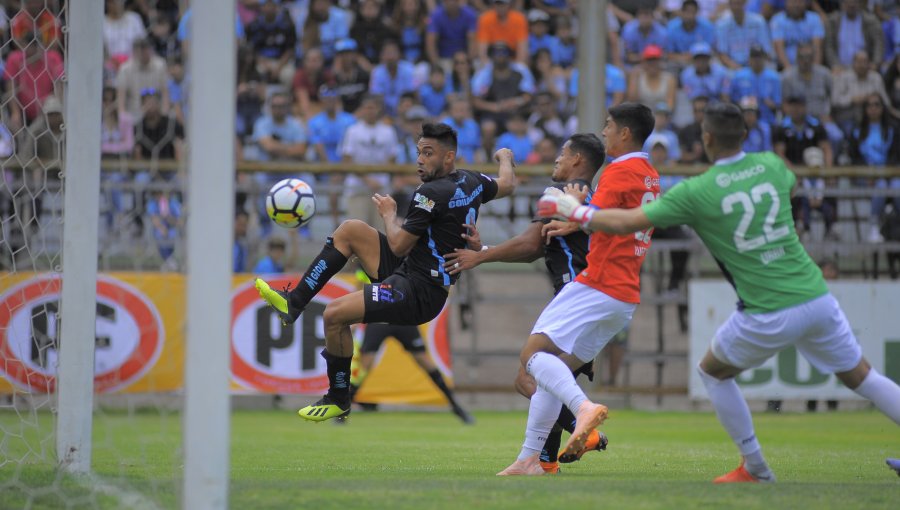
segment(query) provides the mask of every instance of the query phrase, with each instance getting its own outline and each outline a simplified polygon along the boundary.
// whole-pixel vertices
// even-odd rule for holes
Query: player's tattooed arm
[[[411,250],[418,239],[418,237],[403,229],[401,220],[397,217],[397,205],[395,201],[392,197],[378,194],[373,194],[373,201],[375,204],[378,212],[384,221],[385,225],[385,234],[392,252],[396,255],[401,257],[407,255]]]
[[[516,185],[516,178],[514,170],[515,166],[514,155],[510,149],[506,148],[500,148],[493,156],[495,161],[499,163],[498,176],[497,182],[498,188],[496,195],[494,199],[502,198],[510,195],[514,192]]]

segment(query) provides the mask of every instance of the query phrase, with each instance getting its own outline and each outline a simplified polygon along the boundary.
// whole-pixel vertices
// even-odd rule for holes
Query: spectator
[[[748,153],[760,152],[773,150],[771,129],[770,124],[760,118],[758,103],[756,97],[748,96],[741,99],[739,105],[743,111],[743,115],[747,128],[747,134],[743,146],[743,150]]]
[[[473,75],[471,62],[465,53],[461,51],[454,54],[452,60],[452,70],[450,74],[450,86],[453,93],[457,94],[461,94],[467,97],[471,96],[471,83]]]
[[[808,9],[808,0],[786,0],[785,11],[775,14],[770,23],[773,46],[779,68],[787,70],[796,64],[797,48],[808,43],[813,49],[813,60],[815,64],[821,64],[823,60],[822,49],[822,44],[825,34],[824,27],[818,14]]]
[[[832,148],[825,130],[820,121],[807,113],[805,96],[793,96],[786,99],[784,106],[784,117],[773,131],[773,142],[774,152],[781,156],[790,167],[812,163],[819,166],[830,167],[833,161]],[[807,239],[810,231],[810,209],[821,210],[825,224],[826,237],[833,238],[832,227],[836,219],[837,203],[834,197],[825,198],[822,191],[825,185],[823,179],[804,179],[802,183],[807,195],[792,199],[797,233]],[[811,156],[804,156],[809,148],[819,148],[820,152]]]
[[[334,65],[332,71],[332,80],[329,86],[335,89],[342,102],[345,111],[352,113],[358,108],[369,86],[369,73],[358,64],[357,42],[352,39],[342,39],[335,44],[336,54]]]
[[[461,53],[468,58],[476,58],[475,37],[478,15],[476,11],[461,0],[444,0],[431,14],[428,20],[426,39],[426,50],[428,58],[432,65],[440,65],[444,67],[445,71],[450,72],[450,67],[451,58],[455,63],[455,54]]]
[[[561,68],[554,66],[548,49],[542,49],[537,52],[533,59],[533,65],[531,70],[535,80],[535,92],[545,92],[551,95],[553,101],[557,107],[564,107],[566,103],[566,77],[565,73]]]
[[[528,119],[528,131],[532,144],[535,145],[541,140],[545,138],[550,138],[558,140],[563,140],[566,136],[566,130],[564,122],[559,116],[553,96],[547,92],[540,92],[535,96],[534,107],[534,111]]]
[[[253,138],[260,148],[259,160],[268,161],[303,160],[306,152],[307,144],[307,135],[306,130],[302,122],[290,114],[291,102],[288,93],[278,92],[271,96],[269,104],[270,114],[263,115],[256,122],[253,129]]]
[[[761,47],[766,54],[772,54],[772,48],[765,19],[761,15],[745,11],[746,0],[728,0],[730,13],[723,16],[716,24],[716,35],[718,55],[722,63],[730,69],[737,70],[748,65],[750,57],[750,48],[755,45]]]
[[[769,123],[775,122],[776,114],[781,104],[781,78],[775,70],[766,67],[767,61],[767,55],[764,49],[758,46],[753,46],[750,51],[749,66],[741,69],[734,73],[729,86],[729,94],[732,102],[737,103],[744,97],[751,96],[756,98],[759,105],[761,119]]]
[[[135,144],[133,158],[141,160],[181,160],[184,137],[183,126],[173,117],[165,113],[162,109],[162,96],[160,91],[156,89],[143,89],[140,94],[140,101],[143,115],[135,127]]]
[[[390,126],[380,121],[381,111],[381,98],[369,95],[364,98],[357,115],[359,120],[347,129],[341,147],[341,152],[344,162],[371,165],[380,165],[396,162],[398,142],[395,130]],[[373,193],[387,194],[390,181],[389,175],[382,173],[368,173],[359,175],[348,175],[343,183],[346,202],[346,216],[364,221],[373,226],[379,218],[376,212],[371,199]]]
[[[102,105],[101,154],[103,158],[127,158],[132,154],[134,146],[134,118],[127,112],[119,109],[117,103],[117,88],[110,86],[104,86],[102,94]]]
[[[185,69],[180,56],[174,56],[168,65],[168,73],[167,88],[172,112],[176,119],[184,125],[185,122],[187,107],[187,103],[188,83],[185,78]]]
[[[669,149],[671,142],[668,138],[660,134],[651,134],[647,139],[645,143],[646,151],[650,156],[651,164],[657,169],[671,167],[675,161],[669,154]]]
[[[360,53],[359,63],[368,73],[372,70],[386,41],[391,40],[397,40],[398,34],[388,26],[382,16],[382,4],[377,0],[362,0],[359,4],[357,17],[350,31],[350,37],[357,42]]]
[[[287,247],[286,243],[283,239],[276,237],[271,237],[267,243],[267,255],[258,261],[253,269],[253,273],[258,275],[265,274],[272,274],[283,273],[285,270],[284,261]]]
[[[311,0],[307,17],[303,25],[301,45],[304,54],[312,48],[319,48],[326,62],[332,62],[337,53],[337,43],[350,37],[350,18],[347,12],[333,5],[331,0]]]
[[[370,93],[382,96],[387,114],[391,116],[395,115],[400,95],[406,92],[414,91],[418,85],[414,80],[414,66],[409,62],[400,59],[401,57],[399,44],[393,40],[386,40],[381,48],[380,63],[372,71],[369,89]]]
[[[515,60],[521,63],[526,63],[529,55],[528,24],[525,15],[511,7],[511,0],[492,0],[490,9],[478,16],[476,37],[478,45],[478,56],[481,62],[487,62],[489,57],[489,49],[493,48],[497,43],[503,43],[512,50]]]
[[[248,258],[248,237],[249,215],[243,210],[239,209],[235,212],[234,225],[233,262],[233,273],[242,273],[247,270]]]
[[[177,195],[170,190],[158,190],[151,191],[146,210],[152,229],[152,233],[159,254],[163,262],[161,269],[165,271],[174,271],[178,269],[178,264],[174,255],[177,242],[179,238],[179,232],[183,224],[183,214],[181,202]]]
[[[160,12],[156,11],[151,15],[150,20],[149,30],[147,38],[156,54],[167,60],[176,57],[181,58],[181,45],[173,31],[172,19]]]
[[[559,141],[552,138],[544,138],[537,143],[533,152],[529,154],[526,160],[526,164],[554,165],[559,148]]]
[[[30,231],[39,231],[45,197],[52,189],[55,195],[61,186],[59,176],[63,161],[66,134],[63,128],[63,105],[56,96],[48,96],[41,106],[42,114],[34,120],[22,134],[20,139],[22,143],[17,155],[18,159],[31,168],[23,171],[23,189],[14,198],[19,216],[16,222],[25,227],[24,236],[28,236]]]
[[[727,14],[729,5],[727,0],[697,0],[699,9],[698,14],[698,18],[706,19],[714,23]]]
[[[35,38],[47,50],[56,49],[61,36],[61,30],[59,22],[45,0],[24,0],[20,11],[14,16],[9,24],[12,39],[25,39],[27,34],[34,34]]]
[[[575,61],[577,49],[577,42],[573,28],[573,20],[570,18],[556,18],[556,35],[558,42],[556,51],[557,65],[568,71],[577,63]],[[621,65],[621,59],[618,53],[618,38],[617,31],[611,31],[607,33],[609,41],[607,51],[607,55],[614,55],[614,61]]]
[[[427,110],[429,115],[433,117],[439,116],[444,110],[447,104],[447,96],[453,92],[451,83],[447,80],[443,69],[439,66],[432,66],[429,75],[429,81],[419,88],[419,96],[422,103]]]
[[[852,66],[857,52],[864,52],[873,66],[883,61],[884,52],[884,40],[882,28],[876,17],[860,8],[860,0],[841,0],[841,10],[830,14],[827,20],[825,42],[825,62],[836,75]]]
[[[890,100],[890,105],[896,110],[900,110],[900,54],[898,54],[888,65],[884,73],[884,81],[886,92]]]
[[[529,83],[522,71],[522,67],[512,68],[510,60],[513,51],[504,43],[500,42],[493,45],[490,52],[491,64],[483,68],[473,79],[473,102],[481,124],[482,135],[486,141],[493,141],[494,136],[503,130],[507,119],[511,113],[529,104],[533,90],[533,82]],[[528,72],[526,67],[523,72]],[[531,78],[529,72],[527,78]]]
[[[685,0],[682,4],[677,16],[668,22],[666,30],[666,44],[665,48],[670,60],[684,66],[691,64],[695,56],[692,49],[696,43],[704,43],[711,49],[715,43],[715,29],[711,22],[698,16],[698,4],[696,0]]]
[[[286,87],[290,87],[295,71],[295,65],[296,29],[290,16],[280,5],[278,0],[262,0],[259,14],[254,21],[246,27],[247,41],[252,47],[257,56],[257,65],[261,77],[269,83],[279,83]]]
[[[686,164],[708,164],[709,161],[703,148],[702,137],[702,122],[706,108],[709,103],[709,98],[705,96],[697,96],[691,101],[693,116],[693,122],[681,128],[678,132],[678,139],[681,152],[680,162]]]
[[[122,111],[127,111],[135,118],[140,117],[142,106],[142,91],[152,89],[160,94],[162,112],[169,112],[168,74],[165,61],[160,57],[154,54],[151,46],[145,38],[134,41],[134,50],[131,58],[120,67],[116,80],[117,84],[119,107]]]
[[[322,111],[309,120],[309,142],[314,148],[318,161],[336,163],[341,161],[339,150],[339,145],[347,129],[357,121],[352,114],[343,111],[340,98],[335,90],[328,88],[323,88],[319,93],[322,103]]]
[[[408,91],[401,94],[397,106],[396,113],[392,118],[404,119],[406,114],[412,107],[420,104],[417,94],[413,91]],[[387,119],[386,122],[390,123],[392,119]]]
[[[324,66],[324,57],[322,51],[318,48],[311,48],[304,53],[301,66],[295,73],[292,86],[294,99],[296,103],[298,115],[308,120],[319,111],[319,90],[328,83],[330,76]]]
[[[717,62],[712,62],[712,48],[705,42],[698,42],[690,47],[690,54],[692,58],[691,64],[684,68],[680,73],[682,89],[689,100],[698,97],[716,98],[717,99],[727,97],[726,88],[728,81],[728,71]]]
[[[497,138],[493,153],[502,148],[508,148],[512,150],[514,154],[514,161],[518,164],[523,164],[528,155],[532,152],[534,146],[528,136],[528,125],[526,119],[523,114],[518,111],[509,116],[507,123],[508,130]]]
[[[450,126],[458,132],[457,162],[471,164],[485,161],[480,151],[482,146],[481,135],[479,126],[472,116],[470,104],[467,98],[461,95],[455,95],[448,99],[449,103],[448,116],[440,120]]]
[[[246,45],[239,45],[237,51],[237,92],[236,133],[241,141],[246,141],[246,138],[252,135],[252,128],[257,119],[262,115],[262,109],[266,99],[266,86],[259,76],[253,51]]]
[[[667,159],[673,162],[680,160],[681,156],[678,137],[671,127],[671,111],[666,102],[661,102],[655,105],[654,110],[655,123],[651,136],[655,135],[655,139],[666,139],[665,147],[667,154]],[[644,151],[649,153],[652,148],[649,137],[644,146]]]
[[[402,118],[395,119],[398,142],[398,147],[396,163],[406,165],[415,165],[418,157],[418,140],[422,125],[430,116],[427,110],[421,105],[415,104],[405,112]],[[422,182],[416,177],[418,183]],[[395,176],[395,181],[399,176]]]
[[[625,100],[627,89],[626,77],[623,70],[607,62],[605,75],[606,79],[606,107],[608,108],[619,104]],[[579,84],[580,74],[578,69],[573,69],[570,79],[568,91],[570,98],[576,99],[579,93]],[[577,131],[569,131],[568,136],[575,133]]]
[[[807,110],[809,114],[826,121],[831,118],[831,102],[833,87],[833,80],[830,72],[825,66],[814,63],[815,49],[807,43],[797,48],[795,65],[785,70],[782,75],[782,97],[799,96],[805,96],[807,100]]]
[[[136,13],[125,9],[125,0],[105,0],[106,10],[103,26],[103,32],[106,54],[117,66],[122,64],[131,58],[136,41],[146,40],[147,34],[140,16]]]
[[[425,59],[424,46],[425,33],[427,22],[427,7],[418,0],[400,0],[394,8],[392,23],[399,36],[401,51],[404,60],[415,64]]]
[[[851,159],[854,165],[865,165],[873,167],[897,166],[900,162],[900,134],[897,123],[893,121],[887,111],[883,98],[877,92],[868,95],[862,105],[861,122],[853,129],[849,146]],[[887,197],[880,195],[872,198],[871,205],[871,222],[868,238],[869,242],[876,243],[885,241],[880,230],[881,215],[884,211]],[[892,198],[895,207],[900,206],[900,178],[894,177],[889,180],[884,178],[875,179],[874,185],[878,189],[890,189],[898,190],[898,194]]]
[[[642,60],[642,55],[646,47],[653,45],[661,49],[667,46],[666,29],[654,19],[654,14],[651,7],[643,5],[638,7],[636,17],[624,25],[621,38],[625,49],[625,59],[627,65],[638,65]]]
[[[189,6],[181,16],[178,22],[177,31],[177,38],[181,46],[181,50],[186,58],[189,54],[190,29],[191,25],[192,10]],[[241,43],[245,38],[245,34],[244,25],[242,21],[242,17],[238,15],[235,18],[235,38]]]
[[[3,80],[6,84],[9,97],[15,99],[9,105],[9,118],[8,127],[14,132],[41,117],[41,105],[48,97],[61,94],[61,79],[64,73],[64,65],[61,56],[55,51],[47,51],[41,45],[34,42],[34,35],[30,33],[23,38],[14,40],[19,48],[9,53],[3,71]]]
[[[863,110],[862,106],[870,94],[874,93],[880,95],[884,104],[889,105],[889,99],[884,87],[884,82],[880,75],[871,69],[868,54],[864,51],[859,51],[854,55],[852,69],[845,70],[836,76],[832,93],[832,112],[835,121],[845,134],[849,134],[855,125],[859,124],[862,119],[861,114]],[[888,106],[888,111],[896,116],[895,112]]]
[[[656,105],[661,102],[665,102],[669,111],[674,110],[677,87],[676,79],[671,73],[662,69],[663,65],[661,61],[663,54],[661,48],[655,45],[649,45],[643,51],[641,64],[633,69],[629,76],[627,100],[648,105]]]
[[[529,24],[529,48],[530,56],[533,60],[538,50],[545,50],[549,55],[553,64],[559,64],[559,56],[558,52],[560,43],[558,38],[550,33],[550,17],[548,13],[538,9],[531,9],[528,13],[527,17]]]

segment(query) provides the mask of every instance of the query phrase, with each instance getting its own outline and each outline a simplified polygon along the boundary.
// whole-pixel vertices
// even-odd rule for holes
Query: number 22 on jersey
[[[741,253],[758,248],[768,243],[773,242],[788,235],[790,231],[787,225],[783,225],[775,228],[774,224],[780,208],[780,200],[777,190],[770,182],[765,182],[752,187],[749,194],[744,191],[737,191],[727,195],[722,199],[721,206],[724,214],[730,214],[735,212],[735,208],[739,203],[743,213],[734,231],[733,237],[736,249]],[[747,232],[756,214],[756,206],[761,204],[766,196],[771,197],[771,203],[762,224],[762,234],[748,238]]]

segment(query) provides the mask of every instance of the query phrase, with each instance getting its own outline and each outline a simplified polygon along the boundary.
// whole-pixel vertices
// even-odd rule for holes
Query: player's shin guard
[[[854,389],[855,392],[871,401],[881,411],[900,426],[900,387],[895,383],[872,368],[866,377],[858,387]]]
[[[326,361],[329,384],[329,389],[327,395],[336,402],[343,408],[348,408],[350,404],[350,371],[351,357],[342,357],[334,356],[323,349],[322,356]]]
[[[320,253],[313,261],[295,288],[291,290],[289,295],[292,306],[302,310],[319,291],[325,286],[327,282],[345,266],[348,260],[342,253],[333,246],[333,239],[328,237],[324,246]]]
[[[539,387],[530,399],[525,440],[519,458],[521,460],[543,450],[558,415],[561,404],[554,396]]]

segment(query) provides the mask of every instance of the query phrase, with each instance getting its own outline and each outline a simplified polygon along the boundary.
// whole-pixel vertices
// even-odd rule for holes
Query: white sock
[[[572,372],[561,359],[551,354],[539,351],[530,358],[526,366],[526,372],[534,377],[538,386],[554,396],[576,414],[582,403],[588,399],[576,382]]]
[[[890,379],[882,375],[872,368],[869,373],[859,386],[854,391],[874,403],[877,408],[900,426],[900,387]]]
[[[746,402],[734,378],[720,380],[706,373],[699,365],[697,370],[712,402],[719,420],[739,449],[746,462],[744,467],[753,475],[765,475],[769,469],[762,455],[760,445],[755,435],[751,415]]]
[[[540,453],[553,426],[562,408],[562,403],[542,388],[538,387],[530,402],[525,438],[522,449],[518,458],[520,460]]]

